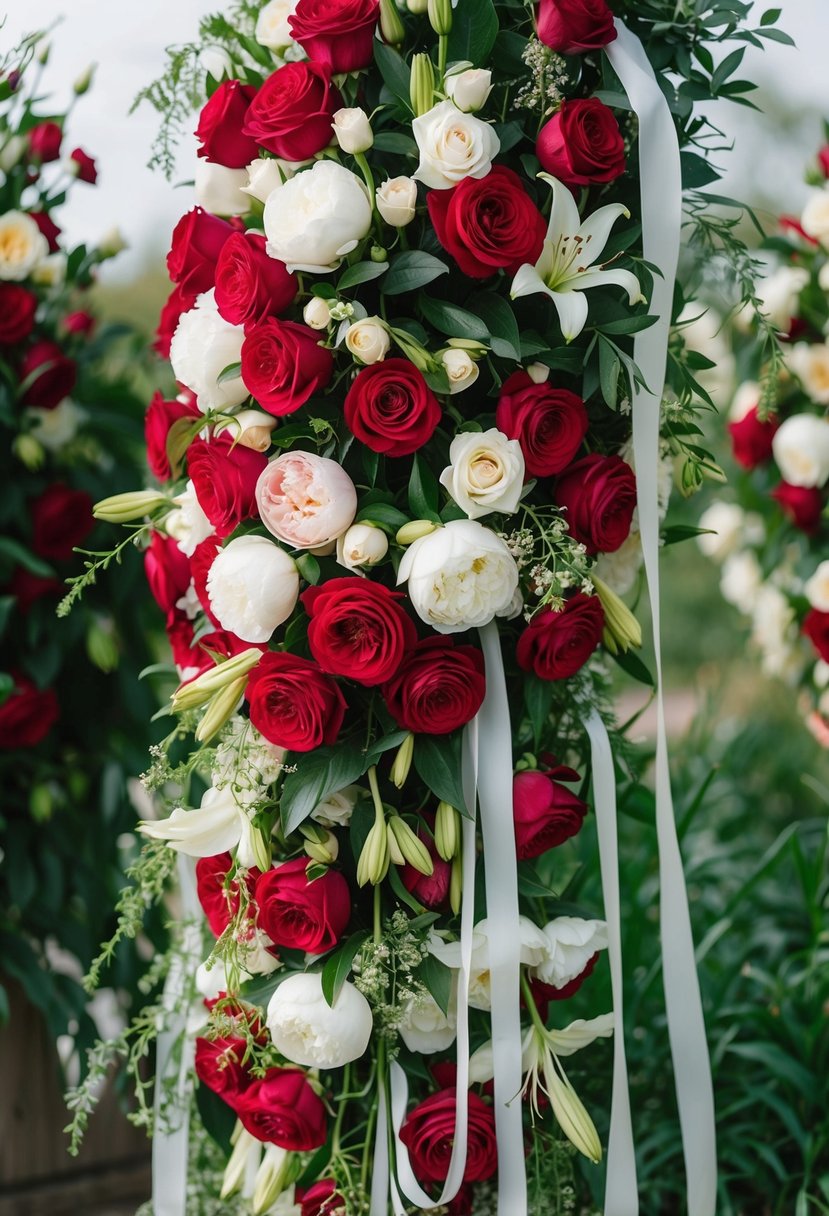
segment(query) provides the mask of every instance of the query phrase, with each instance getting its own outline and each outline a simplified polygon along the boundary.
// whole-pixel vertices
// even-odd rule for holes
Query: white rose
[[[268,1005],[267,1025],[277,1051],[292,1063],[308,1067],[336,1068],[360,1058],[367,1049],[373,1024],[370,1006],[361,992],[350,981],[344,983],[333,1005],[329,1006],[323,994],[321,976],[317,973],[297,973],[286,978],[275,991]]]
[[[757,381],[745,381],[736,389],[729,411],[729,418],[733,421],[739,421],[743,418],[752,410],[757,408],[761,393],[761,387]]]
[[[757,595],[762,584],[762,572],[756,557],[750,550],[730,554],[723,563],[720,580],[720,590],[724,599],[747,615],[751,614]]]
[[[310,817],[322,826],[327,828],[340,827],[347,827],[350,822],[354,808],[363,791],[356,785],[350,785],[339,791],[328,795],[324,802],[318,805],[311,813]]]
[[[824,245],[829,245],[829,190],[824,188],[813,192],[808,199],[801,216],[801,224],[807,235],[817,240]]]
[[[219,383],[218,378],[226,367],[240,362],[244,328],[226,321],[219,315],[212,291],[198,297],[195,308],[183,313],[171,341],[170,360],[176,380],[190,389],[196,395],[198,408],[203,412],[228,409],[240,404],[250,396],[240,375]]]
[[[383,530],[371,524],[359,523],[351,526],[337,541],[337,562],[348,570],[356,570],[363,566],[373,566],[382,560],[388,551],[389,543]]]
[[[370,231],[372,210],[364,185],[353,173],[333,161],[323,160],[286,182],[269,196],[265,206],[263,221],[268,242],[267,253],[284,262],[290,271],[297,270],[322,273],[336,269],[345,255],[353,250]]]
[[[183,492],[174,498],[176,509],[164,518],[164,527],[167,533],[177,541],[179,549],[187,556],[192,556],[199,544],[214,534],[214,529],[199,503],[192,480],[188,480]]]
[[[806,392],[813,400],[822,404],[829,405],[829,345],[822,343],[809,344],[800,342],[790,353],[787,363],[800,379]]]
[[[786,419],[775,433],[772,443],[773,455],[784,480],[793,485],[807,487],[822,487],[829,477],[829,422],[824,418],[809,414],[797,414]]]
[[[489,70],[469,68],[463,71],[454,73],[445,78],[445,92],[458,109],[464,112],[477,111],[483,107],[492,91],[491,74]]]
[[[765,584],[760,587],[754,602],[752,616],[752,640],[761,653],[763,670],[767,675],[790,679],[798,673],[799,663],[792,645],[795,619],[794,610],[785,595],[775,586]]]
[[[462,432],[452,440],[449,452],[450,465],[441,473],[440,481],[454,501],[464,510],[470,519],[476,519],[492,512],[513,513],[517,508],[523,490],[525,467],[520,445],[517,440],[510,439],[495,427],[485,432]]]
[[[327,328],[331,321],[331,313],[329,304],[324,298],[314,296],[305,304],[303,311],[303,319],[306,325],[316,330],[321,330]]]
[[[220,427],[217,424],[216,431],[225,430],[231,435],[236,443],[255,451],[265,452],[270,448],[272,432],[277,423],[277,419],[261,410],[250,408],[239,412],[229,421]]]
[[[31,273],[31,277],[34,282],[42,286],[53,287],[59,287],[65,282],[67,270],[67,259],[66,254],[59,250],[45,256],[34,268]]]
[[[207,45],[199,52],[199,64],[206,74],[212,76],[215,81],[219,82],[226,78],[233,78],[235,73],[233,62],[226,49],[218,45]]]
[[[0,217],[0,280],[20,281],[28,277],[40,261],[49,254],[48,242],[31,216],[19,211],[9,211]]]
[[[413,120],[412,127],[420,155],[420,162],[414,177],[430,188],[447,190],[468,177],[483,178],[490,172],[493,160],[500,148],[500,142],[492,127],[472,115],[462,113],[451,100],[446,100],[436,105],[425,114]]]
[[[374,140],[372,129],[368,117],[363,109],[356,107],[354,108],[341,108],[334,113],[332,126],[337,143],[342,151],[349,154],[363,153],[372,147]]]
[[[403,227],[409,224],[415,216],[417,200],[417,185],[413,178],[404,176],[387,179],[375,192],[375,203],[378,211],[384,221],[393,227]]]
[[[293,40],[288,18],[294,13],[298,0],[270,0],[261,10],[257,19],[254,36],[260,44],[274,51],[279,51],[289,46]]]
[[[197,204],[212,213],[221,216],[244,215],[250,208],[248,197],[244,190],[248,181],[247,170],[231,168],[199,158],[196,164],[195,173],[195,199]]]
[[[548,955],[540,964],[535,965],[535,973],[540,980],[557,988],[561,988],[581,975],[591,958],[598,951],[608,947],[606,922],[563,916],[548,922],[543,931],[548,943]]]
[[[53,409],[44,409],[37,407],[30,407],[25,412],[25,419],[33,424],[29,433],[41,443],[43,447],[52,452],[58,451],[69,443],[75,436],[79,428],[87,418],[87,414],[69,398],[65,398]]]
[[[294,174],[287,167],[287,163],[275,158],[260,158],[250,163],[247,167],[247,183],[241,187],[242,192],[264,204],[272,192],[281,187],[285,180]]]
[[[369,365],[384,360],[390,348],[390,339],[387,327],[379,317],[369,316],[350,325],[345,334],[345,344],[350,353],[362,364]]]
[[[478,366],[465,350],[454,348],[449,348],[442,351],[440,357],[449,382],[449,394],[455,394],[465,390],[475,383],[479,374]]]
[[[814,573],[806,582],[804,586],[804,592],[811,607],[825,613],[829,613],[829,561],[823,560],[818,566]]]
[[[809,281],[809,271],[802,267],[781,266],[757,285],[757,295],[761,303],[759,310],[777,330],[788,332],[792,317],[797,313],[799,295]]]
[[[440,633],[452,633],[487,624],[494,616],[506,614],[511,608],[518,583],[518,571],[515,561],[503,541],[492,531],[473,520],[453,521],[414,542],[405,553],[399,568],[397,583],[408,582],[408,594],[416,612],[424,622]]]
[[[410,1051],[420,1054],[430,1054],[448,1049],[455,1040],[457,1023],[456,998],[456,984],[453,983],[452,997],[446,1015],[429,992],[425,993],[415,1001],[410,1001],[404,1009],[399,1028],[400,1036]]]
[[[699,520],[699,527],[708,530],[697,537],[698,546],[705,556],[716,561],[723,561],[738,545],[742,537],[745,520],[745,514],[742,508],[736,504],[721,502],[715,502],[703,513]]]
[[[212,611],[222,627],[248,642],[257,643],[267,642],[276,628],[290,616],[296,604],[299,592],[299,575],[293,559],[277,545],[262,536],[243,536],[232,540],[223,548],[212,563],[207,578],[207,589]]]

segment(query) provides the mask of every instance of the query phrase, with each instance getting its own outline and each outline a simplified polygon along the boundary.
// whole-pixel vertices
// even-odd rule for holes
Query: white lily
[[[249,828],[249,820],[229,789],[210,788],[205,792],[199,809],[188,811],[180,807],[176,808],[167,819],[158,821],[140,821],[139,828],[143,835],[166,842],[172,849],[193,857],[209,857],[228,851],[238,845],[243,835]]]
[[[569,189],[550,174],[542,173],[538,175],[549,183],[553,192],[552,207],[546,236],[541,254],[535,265],[522,264],[512,282],[511,298],[540,293],[548,295],[556,307],[565,341],[569,343],[580,334],[587,320],[588,305],[583,292],[592,287],[616,285],[627,291],[631,306],[644,300],[638,279],[632,272],[619,268],[606,268],[596,263],[606,244],[615,221],[621,216],[629,218],[630,212],[621,203],[603,206],[581,222],[576,203]]]

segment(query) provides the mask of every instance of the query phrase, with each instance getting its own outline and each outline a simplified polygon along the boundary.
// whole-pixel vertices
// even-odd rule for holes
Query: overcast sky
[[[139,89],[162,72],[165,46],[194,38],[199,16],[221,7],[221,0],[47,0],[11,0],[7,21],[0,34],[6,47],[30,29],[51,25],[63,12],[67,14],[52,34],[52,56],[45,82],[63,99],[80,71],[91,61],[98,64],[95,86],[80,102],[71,123],[70,146],[80,144],[99,159],[99,184],[93,188],[79,184],[63,213],[63,225],[73,240],[94,239],[117,223],[126,235],[132,249],[108,268],[113,277],[130,278],[141,270],[149,257],[165,252],[174,220],[192,204],[189,188],[174,190],[161,174],[145,168],[158,117],[147,104],[128,117],[129,106]],[[726,187],[739,197],[751,197],[792,212],[799,209],[806,191],[801,182],[803,162],[821,139],[820,115],[829,116],[829,73],[826,68],[826,49],[829,44],[829,0],[777,0],[783,9],[782,25],[797,41],[797,50],[770,43],[764,55],[749,48],[740,76],[759,80],[775,111],[773,123],[750,111],[724,105],[715,117],[736,147],[728,159],[731,167]],[[192,178],[193,139],[182,146],[179,180]],[[761,12],[773,2],[762,0],[756,11]]]

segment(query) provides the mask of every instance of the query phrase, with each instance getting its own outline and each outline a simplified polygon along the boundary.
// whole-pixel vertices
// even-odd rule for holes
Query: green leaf
[[[376,764],[384,753],[400,746],[409,734],[408,730],[397,730],[373,742],[366,752],[366,766],[369,767]]]
[[[426,987],[443,1013],[447,1015],[451,998],[453,972],[447,965],[431,954],[427,954],[420,965],[416,969],[414,974]]]
[[[237,361],[224,367],[217,378],[217,383],[221,384],[239,377],[241,370],[241,362]]]
[[[618,383],[621,365],[613,345],[600,337],[599,346],[599,367],[600,385],[603,398],[610,409],[616,410],[618,398]]]
[[[0,558],[6,557],[13,566],[19,565],[31,573],[44,578],[55,577],[55,570],[30,551],[22,544],[13,538],[0,536]]]
[[[413,759],[415,769],[421,779],[439,799],[447,802],[466,814],[466,806],[462,788],[461,769],[461,733],[456,731],[447,735],[417,735],[415,741]]]
[[[373,148],[386,153],[411,156],[417,156],[417,146],[414,140],[403,133],[391,131],[382,131],[375,134]]]
[[[16,602],[16,597],[13,595],[4,595],[0,597],[0,637],[4,633],[7,626]]]
[[[503,297],[487,292],[474,295],[468,302],[469,306],[483,321],[492,337],[492,350],[498,356],[520,362],[520,336],[517,320],[510,306]]]
[[[351,969],[356,956],[370,935],[368,930],[361,930],[349,937],[344,944],[327,959],[323,967],[321,978],[323,995],[328,1005],[333,1007]]]
[[[702,187],[718,180],[721,176],[720,172],[710,164],[710,162],[696,153],[684,151],[681,154],[682,186],[686,189],[694,189]]]
[[[383,285],[384,295],[397,295],[412,291],[427,284],[440,276],[449,272],[449,267],[437,257],[420,250],[413,250],[396,255],[391,261],[389,271]]]
[[[440,518],[438,513],[439,497],[439,483],[421,455],[415,452],[408,488],[408,503],[414,518],[427,519],[439,522]]]
[[[411,111],[410,96],[410,71],[404,59],[393,49],[378,39],[374,43],[374,58],[385,84],[390,91],[407,109]]]
[[[296,765],[296,771],[288,775],[284,784],[280,801],[280,813],[283,833],[287,835],[294,831],[328,795],[342,789],[357,780],[365,771],[367,766],[364,753],[355,746],[342,745],[338,747],[320,747],[309,753],[294,753],[291,758]]]
[[[473,313],[452,303],[432,299],[421,292],[418,298],[418,308],[425,320],[441,333],[450,337],[456,337],[488,342],[490,336],[486,325]]]
[[[656,316],[647,314],[603,322],[596,328],[602,333],[614,335],[627,335],[639,332],[652,326],[657,320]]]
[[[655,687],[655,679],[645,664],[633,651],[621,652],[613,657],[620,668],[637,681],[651,688]]]
[[[775,24],[780,17],[782,11],[781,8],[772,8],[764,12],[760,19],[760,26],[763,27]]]
[[[338,289],[345,290],[364,282],[378,278],[388,270],[388,262],[377,263],[369,261],[356,263],[345,270],[338,280]]]
[[[454,10],[452,28],[448,38],[448,58],[450,62],[469,61],[476,67],[485,66],[499,31],[499,22],[491,0],[460,0]]]
[[[554,691],[551,681],[544,680],[531,673],[524,676],[523,684],[524,702],[533,728],[535,747],[539,746],[543,730],[550,714]]]
[[[235,1125],[236,1117],[234,1110],[206,1085],[200,1083],[196,1090],[196,1103],[201,1122],[205,1130],[226,1155],[230,1154],[232,1146],[231,1139]]]
[[[700,535],[707,534],[714,534],[712,530],[688,525],[674,525],[664,528],[662,535],[662,541],[665,546],[682,542]]]
[[[295,563],[302,577],[311,585],[316,585],[319,581],[321,572],[319,563],[316,558],[310,552],[305,552],[295,559]]]
[[[355,518],[355,522],[369,522],[375,524],[394,535],[408,521],[408,517],[402,511],[390,504],[382,503],[371,504],[360,509]]]

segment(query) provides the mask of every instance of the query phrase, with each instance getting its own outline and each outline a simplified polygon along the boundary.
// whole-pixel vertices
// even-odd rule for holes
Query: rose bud
[[[95,184],[97,180],[97,169],[94,159],[80,148],[76,148],[71,153],[69,158],[70,164],[69,169],[79,180],[89,184]]]
[[[479,377],[479,368],[468,352],[462,349],[450,348],[440,352],[439,357],[449,383],[449,394],[453,395],[463,391],[472,386]]]
[[[538,39],[553,50],[565,55],[579,54],[585,51],[600,49],[617,37],[613,15],[605,0],[541,0],[538,7],[536,24]]]
[[[387,179],[376,191],[375,202],[377,210],[384,221],[394,227],[406,227],[415,217],[417,198],[417,185],[413,178],[404,176]]]
[[[314,296],[305,306],[303,310],[303,320],[311,329],[320,330],[327,328],[331,321],[331,314],[329,305],[325,299]]]
[[[272,432],[277,420],[265,412],[255,409],[247,409],[241,411],[230,419],[216,426],[215,433],[227,430],[235,443],[261,453],[267,451],[270,446]]]
[[[389,543],[385,533],[382,529],[370,523],[365,522],[351,525],[345,533],[337,539],[337,562],[348,570],[356,570],[362,566],[372,566],[382,561],[388,551]]]
[[[596,98],[564,100],[559,110],[542,129],[537,139],[536,152],[543,168],[561,181],[570,186],[609,182],[624,172],[626,165],[624,142],[616,119],[609,107]]]
[[[483,107],[492,89],[490,70],[469,68],[465,70],[448,75],[445,80],[445,91],[447,95],[462,112],[473,112],[479,110]]]
[[[370,123],[365,111],[360,108],[342,108],[334,113],[332,127],[341,151],[351,154],[363,153],[372,147],[374,139]]]
[[[373,316],[365,318],[350,325],[345,336],[345,344],[350,353],[362,364],[369,365],[382,361],[386,356],[390,348],[390,339],[387,326],[379,317]]]
[[[63,133],[59,124],[52,121],[47,121],[38,124],[28,132],[28,142],[30,152],[33,158],[43,163],[53,162],[58,158]]]
[[[579,775],[569,769],[557,768],[548,773],[534,770],[517,773],[513,780],[513,802],[517,855],[520,860],[533,859],[579,833],[587,809],[586,803],[561,784],[561,780],[576,781]]]

